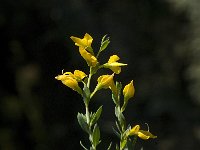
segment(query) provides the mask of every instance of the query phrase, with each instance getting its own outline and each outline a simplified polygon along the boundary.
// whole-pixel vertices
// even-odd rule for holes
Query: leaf
[[[85,149],[83,150],[88,150],[82,143],[80,140],[80,145]]]
[[[120,149],[122,149],[126,146],[127,140],[128,139],[123,139],[120,143]]]
[[[120,136],[121,137],[119,132],[114,129],[114,127],[112,127],[114,133],[120,140]]]
[[[106,49],[110,42],[108,38],[107,40],[106,40],[101,44],[100,51],[101,52]]]
[[[103,42],[107,36],[107,35],[108,34],[104,35],[101,41],[102,44]]]
[[[78,114],[77,116],[78,122],[81,127],[85,132],[89,133],[89,126],[88,126],[86,118],[83,114],[79,113]]]
[[[100,132],[99,128],[97,124],[95,124],[92,135],[93,140],[93,144],[95,147],[100,143],[99,139],[100,141]]]
[[[116,144],[116,150],[120,150],[118,144]]]
[[[112,141],[107,149],[108,150],[110,150],[112,146]]]
[[[102,107],[101,105],[93,116],[91,120],[90,126],[91,126],[97,122],[100,117],[100,116],[102,112]]]

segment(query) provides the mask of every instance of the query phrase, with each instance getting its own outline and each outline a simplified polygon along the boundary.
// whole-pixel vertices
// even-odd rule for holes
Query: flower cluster
[[[77,92],[82,96],[86,111],[85,114],[81,113],[78,113],[77,117],[79,124],[84,131],[89,135],[89,140],[91,144],[89,150],[96,150],[97,145],[100,143],[100,130],[97,124],[98,119],[99,120],[102,110],[102,106],[95,112],[89,112],[89,105],[91,99],[92,99],[96,92],[102,89],[110,89],[112,94],[112,98],[115,105],[115,115],[117,119],[116,124],[117,130],[113,130],[120,139],[119,145],[116,145],[116,150],[132,149],[134,147],[136,138],[138,137],[142,139],[157,138],[148,131],[140,130],[140,126],[138,124],[132,128],[126,126],[125,118],[123,114],[129,101],[135,94],[135,89],[133,84],[133,80],[122,88],[121,82],[114,81],[114,75],[120,73],[122,67],[128,65],[117,61],[121,59],[115,54],[111,56],[107,62],[101,63],[98,59],[99,55],[106,49],[110,42],[109,37],[106,35],[102,38],[101,45],[97,54],[96,55],[92,47],[93,38],[87,33],[86,33],[83,38],[80,38],[72,36],[70,37],[78,48],[79,52],[82,57],[86,62],[89,68],[88,74],[84,73],[85,72],[79,70],[75,70],[74,73],[70,72],[62,72],[62,74],[55,77],[55,79],[59,80],[65,85],[73,90]],[[105,74],[98,77],[96,87],[91,91],[90,84],[92,77],[98,70],[103,68],[109,69],[114,73],[110,74]],[[123,102],[121,102],[121,93],[123,93]],[[82,147],[87,150],[87,148],[80,142]],[[108,149],[109,150],[111,147],[111,143]],[[78,85],[83,83],[83,86]],[[134,137],[134,139],[131,138]]]

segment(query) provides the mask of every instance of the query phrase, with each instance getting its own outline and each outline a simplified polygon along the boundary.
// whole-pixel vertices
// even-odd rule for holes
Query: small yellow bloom
[[[157,138],[157,136],[155,136],[148,131],[140,130],[140,127],[141,126],[137,125],[135,126],[129,131],[128,136],[136,135],[140,138],[144,140],[146,140],[150,138]]]
[[[109,88],[113,91],[112,92],[116,93],[117,91],[116,87],[113,80],[114,74],[110,75],[103,75],[99,77],[97,81],[98,81],[97,88],[99,90],[103,88],[105,89]]]
[[[70,38],[74,41],[76,46],[82,47],[86,49],[87,47],[91,47],[91,46],[93,39],[88,33],[86,33],[83,39],[77,37],[71,36]]]
[[[66,75],[57,75],[59,76],[55,77],[57,80],[61,80],[62,83],[75,91],[76,91],[80,94],[82,94],[82,91],[78,84],[78,83],[75,79],[70,76]]]
[[[87,75],[83,72],[79,70],[75,70],[73,75],[71,72],[66,72],[61,75],[56,76],[55,79],[60,80],[61,80],[62,83],[72,89],[76,91],[80,94],[82,94],[82,91],[78,84],[78,82],[81,82],[83,78],[85,78]]]
[[[74,72],[74,76],[76,80],[80,82],[81,81],[87,76],[85,73],[79,70],[75,70]]]
[[[82,47],[79,47],[79,51],[82,57],[84,58],[88,65],[89,66],[95,67],[97,64],[98,63],[97,58],[87,51]]]
[[[134,96],[135,90],[134,86],[133,85],[133,79],[130,83],[125,86],[123,90],[124,100],[125,102],[129,100],[130,98]]]
[[[110,56],[110,57],[107,63],[105,64],[104,65],[105,68],[107,68],[111,69],[114,73],[119,74],[121,71],[121,66],[126,66],[127,64],[116,62],[120,59],[117,55],[114,55]]]

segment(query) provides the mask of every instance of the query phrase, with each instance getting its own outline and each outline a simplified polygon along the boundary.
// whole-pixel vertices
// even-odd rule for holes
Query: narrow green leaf
[[[90,126],[91,126],[97,122],[100,117],[100,116],[102,112],[102,106],[100,106],[94,115],[91,120]]]
[[[81,127],[85,132],[89,133],[89,126],[88,126],[86,118],[83,114],[79,113],[78,114],[77,116],[78,122]]]
[[[96,147],[98,145],[100,141],[99,142],[100,138],[100,132],[99,128],[97,124],[95,124],[92,135],[93,139],[93,145]]]
[[[112,146],[112,141],[107,149],[108,150],[110,150]]]
[[[112,127],[114,133],[120,140],[120,136],[121,137],[119,132],[114,129],[114,127]]]
[[[100,52],[101,52],[106,49],[110,42],[109,40],[105,40],[102,44],[100,48]]]
[[[83,150],[88,150],[82,143],[80,140],[80,145],[85,149]]]
[[[108,34],[104,35],[101,41],[101,43],[103,43],[107,36],[107,35]]]
[[[116,150],[120,150],[118,144],[116,144]]]
[[[116,123],[116,126],[119,132],[120,132],[121,134],[122,130],[118,122],[119,121],[114,122]]]
[[[121,150],[126,146],[127,140],[128,139],[123,139],[120,143],[120,148]]]

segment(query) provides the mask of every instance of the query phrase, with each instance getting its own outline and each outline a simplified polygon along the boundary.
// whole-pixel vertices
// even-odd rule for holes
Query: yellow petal
[[[76,37],[72,36],[70,37],[75,43],[75,45],[79,46],[80,48],[80,46],[84,48],[88,47],[92,47],[91,46],[93,39],[88,33],[86,33],[83,39]]]
[[[140,130],[138,132],[138,137],[140,137],[142,139],[146,140],[150,138],[157,138],[157,136],[155,136],[148,131]]]
[[[126,66],[127,64],[115,62],[111,62],[113,63],[108,63],[107,66],[114,67]]]
[[[110,57],[107,63],[105,64],[104,65],[105,68],[107,68],[111,69],[114,73],[119,74],[121,71],[121,66],[126,66],[127,64],[116,62],[120,59],[117,55],[114,55],[110,56]]]
[[[124,100],[125,101],[129,100],[130,98],[134,96],[135,90],[134,86],[133,85],[133,79],[129,84],[125,86],[123,90]]]
[[[79,51],[81,55],[86,61],[89,67],[90,66],[95,67],[98,62],[95,56],[94,56],[88,52],[82,47],[79,47]]]
[[[108,63],[112,63],[118,61],[120,59],[117,55],[114,55],[110,56],[110,57],[108,61]]]
[[[61,80],[63,84],[76,91],[80,94],[82,94],[82,91],[80,87],[79,86],[77,81],[71,77],[67,77],[65,80]]]
[[[113,78],[114,74],[110,75],[103,75],[99,77],[97,81],[98,81],[98,85],[96,85],[100,88],[98,89],[104,88],[105,88],[105,89],[110,87],[113,81]]]
[[[79,70],[75,70],[74,72],[74,76],[76,80],[80,81],[87,76],[85,73]]]
[[[129,132],[129,135],[137,135],[140,128],[140,126],[139,125],[135,125]]]
[[[121,67],[115,66],[117,67],[109,67],[114,73],[119,74],[121,71]]]

